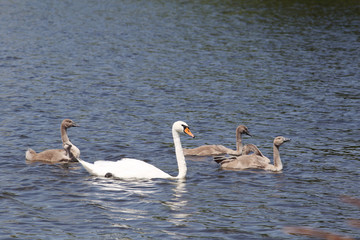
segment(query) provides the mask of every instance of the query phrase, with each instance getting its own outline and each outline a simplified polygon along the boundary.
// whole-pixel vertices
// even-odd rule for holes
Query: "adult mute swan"
[[[77,160],[75,159],[80,157],[80,151],[76,146],[72,144],[67,134],[67,129],[71,127],[76,127],[80,126],[78,125],[73,121],[69,119],[64,119],[61,124],[60,127],[61,137],[63,145],[66,144],[71,145],[71,149],[70,150],[72,154],[73,158],[70,157],[65,148],[64,146],[64,149],[49,149],[39,153],[36,153],[33,149],[29,148],[26,152],[25,157],[26,155],[26,160],[31,161],[39,161],[55,163],[60,162],[72,161],[76,161]]]
[[[183,151],[181,144],[179,133],[184,133],[192,137],[194,137],[190,130],[188,125],[182,121],[178,121],[173,124],[172,129],[172,134],[174,142],[175,148],[176,157],[178,165],[178,175],[174,177],[168,174],[156,167],[150,164],[140,160],[135,159],[127,158],[122,159],[115,162],[111,161],[103,161],[105,160],[95,161],[93,164],[79,159],[78,160],[87,171],[92,175],[105,177],[128,178],[138,178],[145,179],[160,178],[181,179],[185,178],[187,172],[187,168]]]
[[[247,127],[243,125],[239,125],[236,130],[236,150],[233,150],[221,145],[204,145],[196,148],[190,149],[184,149],[184,155],[187,156],[191,155],[194,156],[204,156],[219,155],[223,154],[236,155],[242,155],[243,146],[242,141],[242,134],[246,134],[250,136],[252,135],[249,132]]]
[[[273,158],[274,164],[267,163],[267,161],[259,150],[259,152],[252,150],[255,154],[248,155],[244,155],[236,157],[232,157],[228,158],[223,157],[213,158],[216,162],[221,164],[221,168],[228,169],[241,169],[256,168],[263,169],[271,171],[282,171],[283,167],[280,157],[279,148],[284,142],[290,141],[291,139],[279,136],[274,139],[273,144]]]

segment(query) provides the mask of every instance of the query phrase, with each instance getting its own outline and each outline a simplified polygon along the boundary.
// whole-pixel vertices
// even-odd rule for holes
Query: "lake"
[[[360,3],[356,1],[152,1],[90,1],[24,1],[0,1],[0,82],[0,164],[0,239],[310,239],[305,236],[287,234],[283,228],[290,226],[315,228],[359,239],[360,229],[348,224],[349,219],[359,219],[359,208],[341,201],[342,195],[360,199],[360,70]],[[188,170],[186,180],[131,180],[109,179],[91,176],[77,163],[66,165],[25,162],[25,152],[29,147],[39,152],[51,148],[61,148],[60,122],[68,117],[82,126],[68,130],[69,138],[81,151],[81,159],[90,162],[102,159],[113,161],[126,157],[141,159],[158,167],[171,175],[178,175],[171,130],[172,123],[179,120],[187,122],[196,138],[181,136],[182,147],[191,148],[206,144],[220,144],[235,149],[235,129],[240,124],[246,125],[253,137],[243,136],[244,143],[254,143],[272,160],[272,140],[280,135],[293,139],[280,147],[284,170],[276,173],[259,170],[228,171],[220,169],[212,157],[186,157]]]

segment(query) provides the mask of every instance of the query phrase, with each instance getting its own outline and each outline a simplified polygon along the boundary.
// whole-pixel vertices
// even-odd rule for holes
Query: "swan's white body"
[[[171,178],[173,177],[158,168],[150,164],[140,160],[128,158],[124,158],[115,162],[111,161],[107,161],[101,160],[94,162],[94,164],[86,162],[78,158],[78,160],[83,166],[91,175],[100,176],[104,176],[110,172],[114,177],[123,178],[144,178],[148,179],[155,178]]]
[[[121,178],[139,178],[143,179],[162,178],[167,178],[178,179],[185,178],[187,170],[185,159],[182,148],[179,133],[183,132],[193,137],[194,137],[186,123],[181,121],[178,121],[173,124],[172,131],[174,142],[177,161],[178,165],[179,173],[176,177],[171,176],[158,168],[150,164],[140,160],[135,159],[127,158],[122,159],[115,162],[111,161],[105,161],[103,160],[97,161],[92,164],[78,158],[78,160],[82,165],[91,175],[100,176],[104,177],[106,175],[110,173],[112,177]]]

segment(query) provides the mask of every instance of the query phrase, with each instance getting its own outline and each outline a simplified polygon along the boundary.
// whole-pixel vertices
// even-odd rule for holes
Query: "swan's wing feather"
[[[218,163],[221,164],[226,162],[230,162],[235,160],[237,158],[234,156],[227,157],[223,156],[217,156],[219,157],[214,157],[213,160]]]
[[[242,154],[243,155],[252,155],[249,153],[253,152],[253,154],[261,158],[261,160],[265,163],[270,163],[270,159],[268,158],[264,155],[262,153],[256,145],[252,144],[246,144],[243,149]]]
[[[105,176],[105,174],[110,173],[115,177],[120,178],[170,178],[171,176],[161,170],[150,164],[140,160],[128,158],[124,158],[115,162],[111,161],[107,161],[101,160],[95,162],[94,165],[97,170],[97,175],[101,176]]]

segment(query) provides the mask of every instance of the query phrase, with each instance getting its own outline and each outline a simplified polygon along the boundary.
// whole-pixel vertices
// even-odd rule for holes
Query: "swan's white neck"
[[[283,168],[282,162],[281,162],[279,150],[279,146],[276,146],[274,143],[273,145],[273,154],[274,166],[276,171],[281,171]]]
[[[176,178],[180,179],[185,178],[187,172],[187,168],[185,160],[179,134],[175,129],[172,129],[172,133],[174,142],[176,156],[178,167],[178,174]]]

